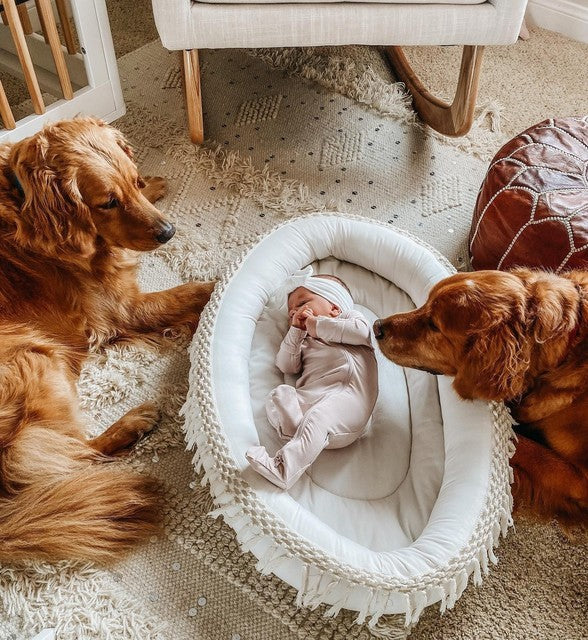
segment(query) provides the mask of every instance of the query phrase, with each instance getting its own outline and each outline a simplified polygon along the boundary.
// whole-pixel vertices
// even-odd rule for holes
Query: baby
[[[324,448],[340,448],[351,444],[365,433],[377,398],[378,390],[377,364],[371,340],[370,324],[361,313],[353,309],[353,300],[345,284],[335,276],[320,274],[312,275],[312,267],[307,267],[289,280],[286,288],[290,329],[282,342],[275,363],[284,374],[301,373],[295,387],[285,384],[280,385],[269,394],[266,404],[267,417],[281,438],[288,441],[272,459],[263,446],[249,447],[245,456],[253,468],[271,482],[284,489],[289,489],[313,462]]]

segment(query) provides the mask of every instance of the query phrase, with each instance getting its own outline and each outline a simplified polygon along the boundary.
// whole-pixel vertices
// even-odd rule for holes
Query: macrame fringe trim
[[[376,636],[384,638],[405,638],[408,628],[416,623],[426,606],[439,601],[441,613],[453,607],[467,586],[471,575],[474,586],[480,585],[491,564],[497,564],[494,549],[512,524],[512,498],[510,490],[512,471],[504,459],[504,453],[510,458],[514,452],[513,420],[503,404],[489,403],[494,419],[494,437],[489,495],[481,517],[490,523],[484,531],[475,531],[465,549],[445,567],[439,567],[432,577],[421,576],[421,582],[415,587],[391,585],[392,579],[364,573],[364,580],[357,569],[347,576],[343,566],[340,572],[333,568],[332,559],[323,554],[327,569],[304,557],[306,541],[298,539],[296,544],[286,545],[279,542],[286,525],[264,522],[264,507],[255,502],[251,489],[240,477],[228,449],[219,448],[212,434],[219,434],[218,420],[211,393],[202,377],[202,372],[208,369],[208,347],[206,335],[210,336],[222,291],[240,264],[241,259],[226,272],[202,318],[193,350],[196,360],[190,371],[191,385],[187,400],[181,412],[186,418],[186,434],[187,448],[195,451],[193,461],[197,470],[203,472],[203,483],[208,483],[216,505],[210,516],[223,518],[235,530],[241,549],[245,552],[267,544],[255,567],[263,574],[273,573],[281,562],[294,559],[302,563],[302,578],[296,601],[298,607],[316,608],[328,599],[335,602],[324,612],[327,617],[335,616],[361,593],[362,605],[355,621],[359,625],[366,622]],[[397,624],[384,623],[383,618],[392,610],[404,612],[404,621],[400,632]],[[343,217],[359,219],[356,215]],[[449,264],[440,256],[444,264]]]

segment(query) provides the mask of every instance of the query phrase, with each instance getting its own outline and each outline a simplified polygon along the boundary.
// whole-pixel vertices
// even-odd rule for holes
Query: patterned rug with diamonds
[[[202,51],[202,73],[207,144],[195,148],[186,137],[179,59],[154,42],[118,60],[128,114],[116,123],[132,141],[142,173],[168,177],[169,193],[159,206],[179,228],[171,244],[142,258],[141,281],[145,289],[159,290],[193,278],[211,278],[256,238],[284,219],[312,211],[339,210],[373,218],[411,231],[443,252],[458,269],[467,267],[466,240],[472,209],[488,158],[498,149],[504,137],[489,128],[497,114],[483,107],[470,136],[456,141],[446,140],[416,124],[401,87],[392,83],[378,51],[362,47],[316,50]],[[123,464],[162,479],[166,495],[163,533],[111,570],[69,563],[0,568],[0,639],[27,640],[44,628],[56,628],[58,640],[109,639],[148,640],[234,640],[347,639],[372,637],[367,627],[354,625],[354,614],[344,612],[335,619],[323,618],[323,609],[296,609],[294,591],[276,578],[259,575],[250,555],[241,553],[230,527],[207,516],[213,506],[207,489],[193,471],[190,453],[185,451],[180,410],[187,390],[189,365],[185,341],[178,339],[160,353],[136,345],[109,349],[86,364],[78,387],[91,432],[99,432],[130,408],[148,399],[158,401],[163,413],[160,425]],[[469,588],[453,610],[441,618],[434,608],[426,612],[410,638],[514,638],[521,637],[580,638],[586,629],[582,604],[584,550],[564,539],[556,528],[521,522],[498,551],[501,562],[479,589]],[[376,632],[379,637],[406,637],[397,620],[389,618]]]

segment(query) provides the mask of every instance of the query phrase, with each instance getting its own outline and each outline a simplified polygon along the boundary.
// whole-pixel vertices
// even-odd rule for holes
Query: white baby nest
[[[369,432],[364,438],[344,449],[326,450],[288,493],[276,487],[250,469],[244,455],[248,447],[262,443],[272,455],[282,444],[267,421],[263,405],[266,394],[285,379],[274,365],[275,355],[288,326],[285,311],[272,308],[271,296],[293,271],[313,263],[317,272],[336,273],[348,284],[357,306],[371,320],[422,305],[432,285],[455,270],[437,251],[409,235],[368,219],[333,214],[316,214],[291,221],[272,231],[222,277],[203,316],[191,350],[190,388],[184,410],[188,445],[196,446],[195,463],[204,473],[220,513],[235,531],[242,548],[256,555],[260,571],[271,572],[297,589],[299,606],[331,605],[326,614],[335,615],[342,607],[360,612],[356,621],[375,625],[382,614],[403,612],[407,625],[417,620],[425,606],[441,601],[441,610],[452,606],[466,587],[470,574],[478,584],[490,561],[496,562],[493,549],[512,521],[509,458],[512,453],[510,416],[502,404],[461,401],[451,388],[452,380],[396,366],[378,353],[380,394]]]

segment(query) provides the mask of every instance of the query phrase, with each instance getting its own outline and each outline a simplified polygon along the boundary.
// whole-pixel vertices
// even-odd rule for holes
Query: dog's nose
[[[381,321],[382,320],[378,319],[373,323],[373,329],[375,337],[378,340],[382,339],[384,335],[384,332]]]
[[[174,225],[169,222],[165,222],[162,226],[159,233],[156,237],[156,239],[159,243],[163,244],[169,241],[174,235],[176,230]]]

